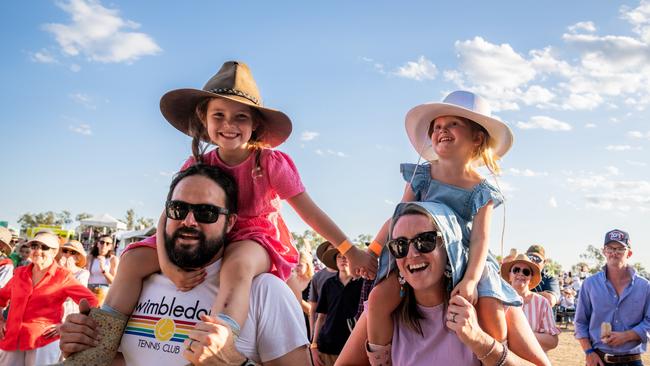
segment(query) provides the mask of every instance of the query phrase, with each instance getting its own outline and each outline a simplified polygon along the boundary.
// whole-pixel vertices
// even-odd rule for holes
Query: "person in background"
[[[20,258],[20,259],[16,267],[17,268],[22,266],[29,265],[31,262],[31,250],[30,246],[26,243],[22,243],[19,247],[18,251]]]
[[[615,228],[605,234],[603,253],[606,259],[606,264],[601,271],[585,279],[579,295],[575,318],[575,336],[585,353],[585,361],[588,366],[617,364],[638,366],[642,364],[641,355],[647,351],[647,343],[650,332],[650,282],[637,274],[628,261],[632,254],[629,233]]]
[[[336,271],[326,266],[321,271],[316,272],[312,278],[309,288],[309,295],[308,300],[310,304],[310,311],[309,318],[310,326],[309,328],[311,333],[309,335],[310,340],[313,340],[313,331],[316,320],[316,309],[323,284],[330,278],[336,275]],[[328,241],[325,241],[318,246],[316,252],[316,256],[320,263],[323,263],[323,254],[328,250],[335,247]]]
[[[88,270],[90,274],[88,282],[88,288],[96,294],[100,305],[103,303],[110,286],[113,282],[117,269],[120,260],[115,256],[114,251],[113,238],[109,235],[100,235],[92,249],[88,261]]]
[[[86,268],[87,256],[82,244],[78,241],[72,240],[63,245],[57,258],[57,260],[60,266],[69,270],[73,275],[76,280],[80,282],[83,286],[87,286],[90,274]],[[63,320],[68,314],[79,313],[79,306],[69,297],[64,304],[64,313]]]
[[[531,245],[528,249],[526,254],[528,255],[529,259],[538,265],[541,270],[541,282],[531,291],[538,293],[548,300],[552,308],[558,303],[560,296],[560,286],[557,278],[549,274],[547,269],[545,267],[547,261],[544,248],[540,245]]]
[[[351,332],[349,322],[356,314],[360,296],[363,279],[353,279],[349,262],[337,249],[333,248],[326,251],[323,255],[323,263],[332,270],[337,270],[336,275],[328,279],[323,285],[316,310],[318,315],[314,326],[313,339],[311,345],[312,359],[315,366],[333,366]]]
[[[11,234],[11,242],[9,243],[13,250],[9,255],[8,257],[14,262],[14,268],[17,268],[19,263],[21,259],[19,254],[18,252],[20,241],[20,240],[16,232],[12,229],[8,229]]]
[[[547,352],[557,347],[559,339],[560,330],[556,326],[552,309],[548,302],[542,295],[529,291],[538,285],[541,280],[541,272],[539,266],[528,258],[525,254],[520,254],[508,262],[504,262],[501,268],[501,274],[517,292],[523,299],[523,311],[535,335],[543,350]]]
[[[558,315],[563,314],[568,314],[562,317],[561,322],[567,322],[573,324],[575,315],[570,314],[566,313],[570,311],[575,311],[576,301],[576,292],[571,288],[564,288],[561,293],[562,293],[559,304]]]
[[[5,286],[12,277],[15,266],[13,260],[9,256],[13,251],[13,247],[11,246],[12,236],[9,230],[3,227],[0,227],[0,288]]]
[[[22,366],[27,365],[48,365],[58,361],[61,353],[59,349],[59,330],[58,326],[61,322],[63,313],[63,304],[67,298],[72,298],[76,303],[85,298],[91,305],[98,305],[95,296],[84,286],[77,281],[69,271],[60,267],[54,259],[59,249],[59,238],[51,233],[43,232],[37,234],[28,244],[32,249],[32,264],[17,269],[9,283],[0,290],[0,311],[10,303],[7,320],[0,318],[0,365]]]
[[[297,298],[302,310],[304,314],[308,337],[311,333],[311,327],[309,317],[311,309],[311,305],[308,301],[311,280],[314,275],[313,262],[312,255],[304,251],[300,251],[298,264],[288,279],[287,284]]]

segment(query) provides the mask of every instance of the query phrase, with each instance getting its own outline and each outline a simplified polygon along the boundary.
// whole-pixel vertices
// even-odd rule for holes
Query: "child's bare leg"
[[[160,270],[157,254],[155,249],[146,247],[139,247],[126,252],[121,256],[119,265],[116,274],[105,301],[105,305],[125,315],[130,315],[134,309],[140,296],[144,279],[148,276]]]
[[[477,311],[479,324],[483,330],[499,342],[503,342],[507,337],[507,328],[504,304],[499,300],[492,297],[479,297],[477,304]]]
[[[265,249],[257,242],[250,240],[245,240],[228,244],[225,249],[224,258],[220,272],[220,281],[218,294],[212,309],[213,316],[222,313],[235,320],[241,329],[248,315],[250,291],[253,278],[258,275],[269,271],[271,264],[269,256]]]
[[[368,300],[368,342],[375,345],[387,345],[392,341],[393,327],[392,313],[400,304],[400,286],[396,273],[391,273],[387,278],[379,283],[371,290]]]

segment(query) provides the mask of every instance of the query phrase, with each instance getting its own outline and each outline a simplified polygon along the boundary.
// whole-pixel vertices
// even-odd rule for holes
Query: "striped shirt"
[[[523,311],[531,327],[534,332],[545,333],[553,335],[559,334],[560,332],[555,323],[553,312],[548,301],[542,296],[536,293],[532,292],[524,298]]]

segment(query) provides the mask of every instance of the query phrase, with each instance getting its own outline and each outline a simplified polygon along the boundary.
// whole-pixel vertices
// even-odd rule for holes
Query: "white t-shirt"
[[[169,279],[160,274],[151,275],[145,282],[137,305],[128,323],[122,338],[120,349],[128,365],[154,365],[158,366],[185,365],[189,362],[182,357],[183,343],[189,332],[199,320],[200,313],[208,314],[218,291],[217,285],[221,259],[206,268],[207,276],[203,283],[188,292],[180,292]],[[274,275],[263,274],[256,277],[252,283],[248,318],[236,343],[238,350],[248,358],[258,363],[273,360],[308,343],[303,315],[296,298],[287,285]]]

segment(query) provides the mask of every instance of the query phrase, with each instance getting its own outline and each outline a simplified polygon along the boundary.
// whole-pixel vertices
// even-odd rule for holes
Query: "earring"
[[[404,278],[401,273],[398,272],[398,281],[400,285],[400,296],[401,298],[405,296],[405,288],[404,286],[406,282]]]

